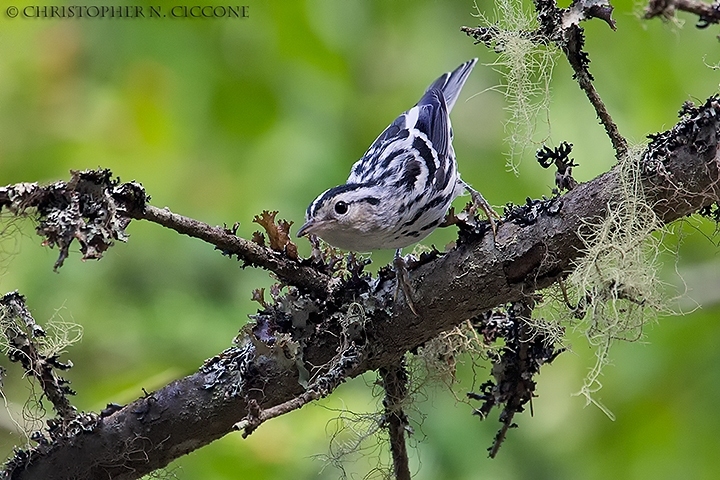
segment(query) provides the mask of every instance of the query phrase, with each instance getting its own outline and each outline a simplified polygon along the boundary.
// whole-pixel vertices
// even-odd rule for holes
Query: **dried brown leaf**
[[[261,214],[254,217],[253,222],[262,226],[266,231],[271,249],[280,252],[285,252],[289,258],[296,259],[298,258],[296,245],[290,239],[290,228],[293,223],[281,219],[276,223],[275,218],[278,212],[264,210]]]

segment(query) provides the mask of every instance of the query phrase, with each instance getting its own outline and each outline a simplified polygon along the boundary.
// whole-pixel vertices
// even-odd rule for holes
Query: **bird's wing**
[[[441,163],[445,162],[450,152],[452,136],[449,118],[449,113],[477,60],[471,59],[452,71],[442,75],[431,84],[416,105],[396,118],[375,140],[361,159],[353,165],[346,183],[369,183],[398,182],[400,178],[409,179],[406,170],[417,171],[417,165],[407,163],[417,160],[422,161],[421,170],[427,174],[426,179],[430,183],[437,172],[441,171]]]

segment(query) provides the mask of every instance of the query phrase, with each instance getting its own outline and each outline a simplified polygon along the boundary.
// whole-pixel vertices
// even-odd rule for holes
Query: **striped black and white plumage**
[[[416,105],[402,114],[380,134],[361,159],[354,164],[346,183],[325,191],[312,202],[306,211],[306,223],[298,230],[298,235],[315,234],[333,246],[348,250],[364,252],[379,249],[399,249],[417,242],[431,233],[443,220],[453,200],[465,190],[469,190],[487,213],[489,206],[481,196],[460,179],[452,143],[452,131],[449,114],[477,60],[472,59],[451,72],[445,73],[432,83]]]

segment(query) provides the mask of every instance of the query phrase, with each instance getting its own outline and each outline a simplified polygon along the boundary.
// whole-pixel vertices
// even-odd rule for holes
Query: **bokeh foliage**
[[[247,19],[12,19],[5,14],[7,6],[29,6],[28,0],[2,0],[0,15],[0,184],[68,178],[68,170],[106,166],[123,179],[142,181],[156,205],[215,224],[241,222],[239,234],[248,238],[256,227],[250,220],[263,209],[279,209],[280,216],[301,224],[306,206],[320,191],[344,181],[350,166],[393,117],[414,103],[431,80],[472,56],[493,64],[495,54],[461,34],[458,27],[477,23],[473,1],[306,0],[251,2]],[[542,370],[533,415],[524,414],[495,461],[484,457],[497,425],[492,418],[482,424],[442,386],[428,387],[418,407],[413,466],[418,479],[715,478],[720,468],[717,401],[720,397],[719,301],[720,277],[712,225],[692,217],[666,236],[668,296],[689,290],[677,309],[703,308],[689,315],[664,317],[647,331],[642,343],[616,345],[598,397],[618,417],[615,423],[571,393],[578,391],[594,355],[578,333],[572,337],[573,349]],[[76,251],[57,275],[51,271],[56,252],[41,248],[30,221],[7,223],[0,245],[0,291],[21,290],[39,322],[54,316],[83,325],[85,338],[67,354],[76,365],[70,372],[78,408],[97,411],[110,402],[123,403],[197,369],[202,361],[225,348],[256,307],[250,300],[251,289],[271,284],[266,273],[243,269],[204,244],[148,224],[131,224],[129,243],[110,250],[102,261],[82,263]],[[647,134],[672,126],[683,100],[703,99],[716,91],[719,76],[709,65],[720,62],[715,31],[683,26],[638,19],[639,7],[626,0],[615,2],[616,33],[599,21],[586,24],[588,50],[597,87],[623,133],[638,144]],[[374,411],[378,404],[369,375],[341,387],[331,398],[264,425],[246,441],[233,434],[172,464],[166,471],[170,478],[235,479],[337,478],[338,472],[311,458],[326,452],[339,410]],[[490,66],[478,66],[452,114],[462,176],[497,206],[550,193],[553,176],[526,157],[517,176],[505,171],[504,98],[497,88],[503,78]],[[552,80],[550,143],[573,142],[577,180],[588,180],[613,165],[611,145],[560,56]],[[2,361],[11,374],[4,383],[11,413],[19,419],[29,389],[16,368]],[[347,461],[346,470],[360,478],[387,457],[374,448]],[[2,453],[25,441],[7,416],[0,417]],[[468,363],[460,368],[460,395],[472,387],[473,372]],[[441,246],[455,238],[450,229],[434,233],[425,243]],[[207,2],[122,2],[115,5],[193,5]],[[373,255],[374,269],[391,259],[388,252]],[[492,2],[477,0],[479,10],[492,13]],[[538,139],[549,134],[541,122]]]

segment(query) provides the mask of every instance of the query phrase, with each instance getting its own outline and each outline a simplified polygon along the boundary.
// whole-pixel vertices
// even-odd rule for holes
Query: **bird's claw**
[[[470,193],[473,203],[473,207],[475,210],[480,209],[484,212],[490,224],[490,226],[493,232],[493,239],[495,239],[497,235],[497,220],[501,219],[501,216],[494,211],[489,203],[478,191],[466,184],[466,188]]]

